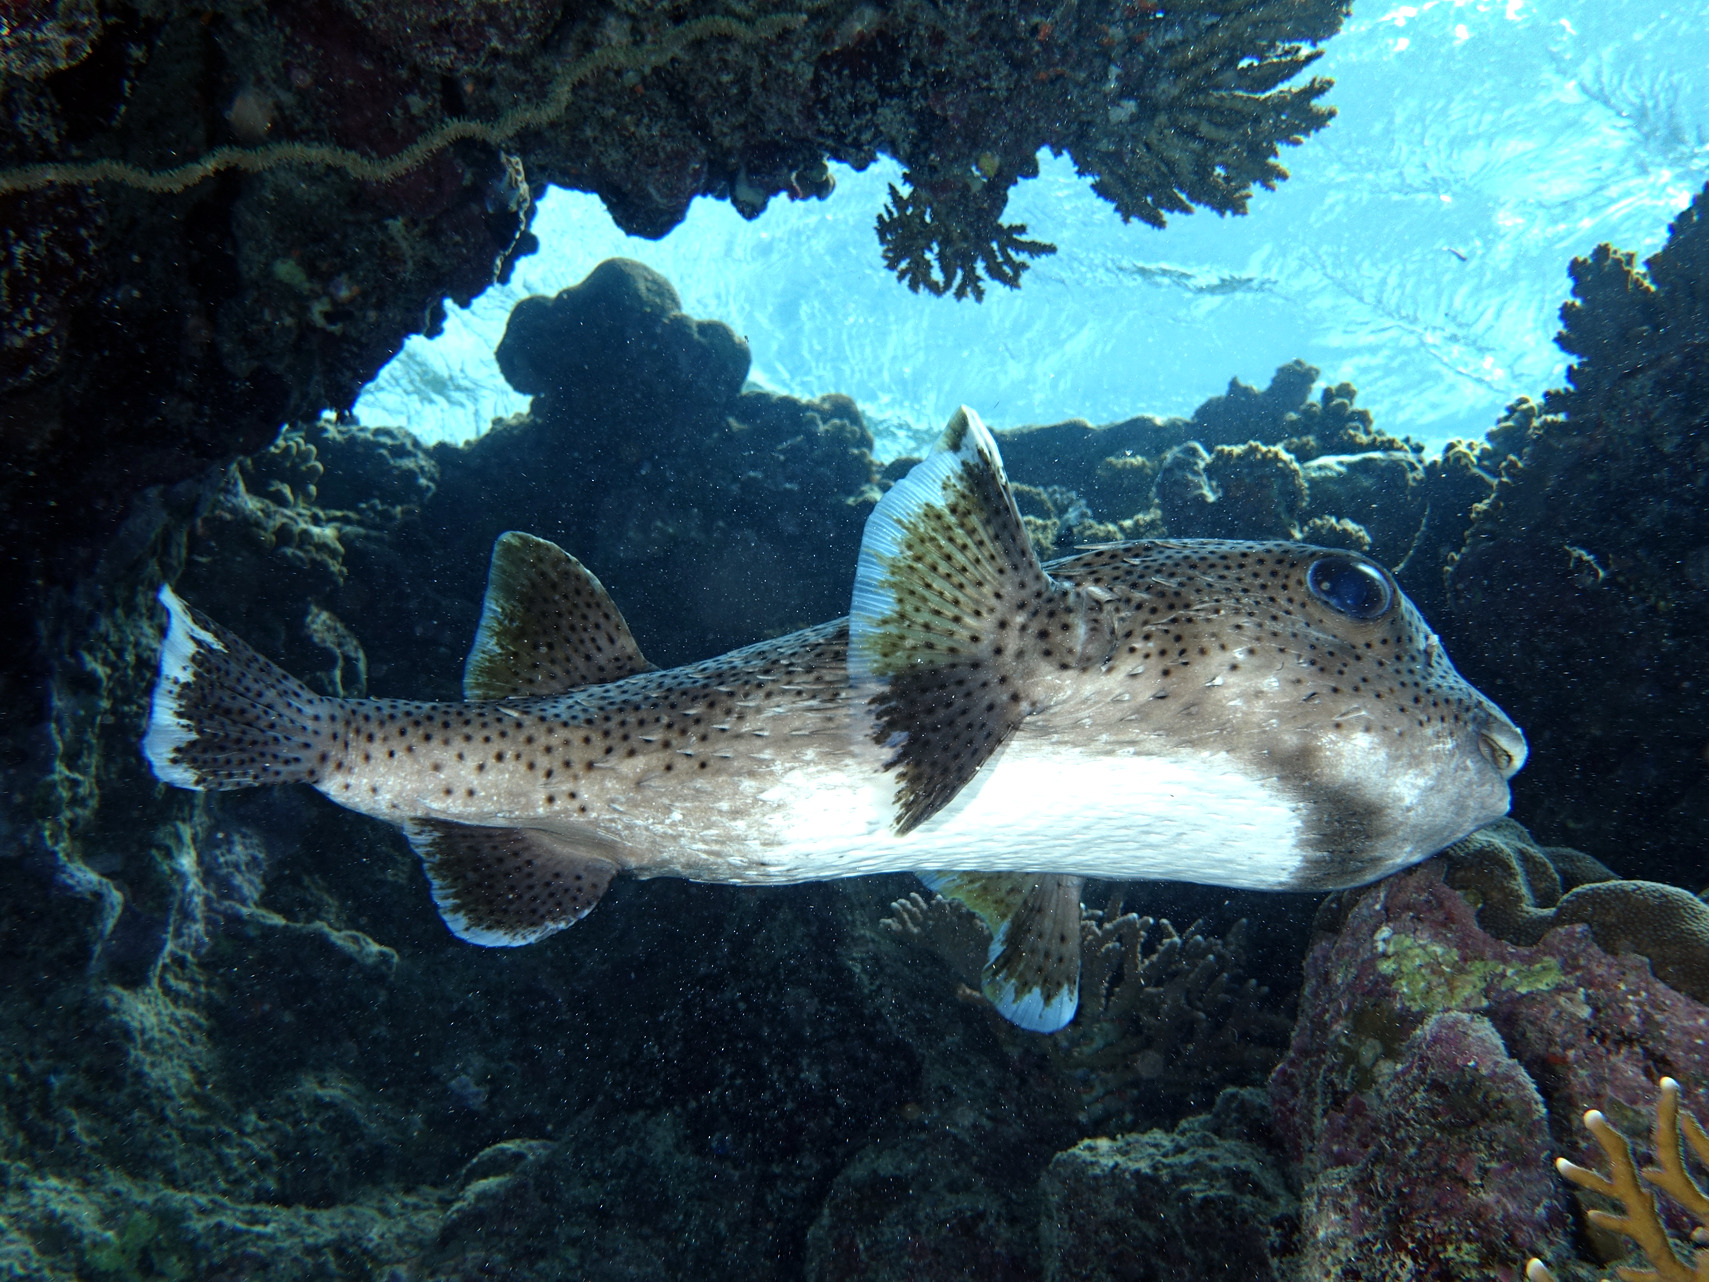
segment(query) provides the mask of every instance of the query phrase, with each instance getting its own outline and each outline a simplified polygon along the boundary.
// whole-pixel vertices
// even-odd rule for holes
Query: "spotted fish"
[[[1384,568],[1356,554],[1293,543],[1154,540],[1103,546],[1042,565],[1029,544],[990,432],[964,407],[929,456],[883,496],[866,525],[848,617],[677,669],[649,664],[599,580],[557,545],[516,532],[498,538],[461,703],[332,698],[314,692],[163,588],[168,621],[144,751],[162,781],[195,790],[306,783],[348,808],[399,825],[421,857],[439,912],[459,938],[489,947],[534,943],[585,916],[617,873],[768,885],[908,870],[982,914],[994,933],[984,991],[1018,1025],[1049,1032],[1070,1021],[1078,1004],[1080,892],[1084,879],[1173,879],[1252,889],[1320,890],[1361,884],[1424,858],[1505,812],[1526,741],[1506,715],[1459,676],[1433,633]]]

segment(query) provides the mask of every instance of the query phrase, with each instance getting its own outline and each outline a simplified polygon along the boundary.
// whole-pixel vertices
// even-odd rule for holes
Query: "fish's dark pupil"
[[[1330,607],[1350,617],[1363,620],[1375,619],[1387,611],[1393,599],[1392,590],[1381,572],[1369,565],[1341,557],[1326,557],[1314,563],[1308,571],[1307,582],[1312,593]]]

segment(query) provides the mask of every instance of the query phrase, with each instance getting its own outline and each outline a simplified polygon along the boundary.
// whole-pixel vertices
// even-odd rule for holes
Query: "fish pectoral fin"
[[[1002,1016],[1024,1029],[1044,1033],[1056,1032],[1072,1021],[1078,1009],[1081,947],[1081,893],[1085,879],[1075,876],[1018,874],[923,873],[917,875],[937,894],[957,899],[978,914],[991,930],[992,939],[982,977],[982,991]]]
[[[1062,589],[1045,573],[1028,539],[1008,484],[995,440],[972,410],[958,409],[932,454],[886,493],[865,524],[852,600],[848,666],[853,687],[869,691],[870,737],[892,751],[884,769],[897,771],[895,831],[906,833],[938,812],[966,785],[1029,712],[1028,680],[1053,653]],[[1049,635],[1039,638],[1036,615],[1051,612]]]
[[[574,923],[593,909],[618,869],[612,861],[581,850],[562,838],[535,830],[475,826],[440,820],[410,820],[403,831],[421,859],[439,912],[452,933],[468,942],[493,948],[532,944]]]
[[[499,536],[493,547],[485,599],[475,641],[465,664],[464,697],[469,700],[494,700],[520,696],[551,696],[589,685],[608,683],[655,667],[643,656],[621,614],[596,576],[555,543],[513,530]]]

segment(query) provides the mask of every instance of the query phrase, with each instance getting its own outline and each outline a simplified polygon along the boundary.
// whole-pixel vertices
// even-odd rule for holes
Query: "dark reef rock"
[[[1515,815],[1547,838],[1619,860],[1625,869],[1699,888],[1706,878],[1701,850],[1709,808],[1709,685],[1702,654],[1709,613],[1709,359],[1709,195],[1708,188],[1672,223],[1667,244],[1638,271],[1631,255],[1605,247],[1573,263],[1574,299],[1563,308],[1561,344],[1574,358],[1567,387],[1511,411],[1504,435],[1512,450],[1493,495],[1481,505],[1449,577],[1446,643],[1462,668],[1524,726],[1533,744]]]
[[[0,360],[0,594],[35,601],[41,581],[66,586],[88,570],[143,488],[186,481],[264,447],[280,427],[343,408],[412,332],[436,332],[446,297],[464,305],[537,243],[527,229],[533,199],[551,184],[597,193],[626,232],[659,238],[679,223],[696,196],[722,199],[754,218],[774,195],[819,199],[831,192],[830,159],[864,167],[884,153],[907,166],[906,186],[881,228],[886,258],[913,288],[979,295],[987,278],[1013,285],[1037,246],[1000,219],[1013,184],[1035,172],[1040,147],[1063,150],[1123,216],[1153,223],[1197,207],[1241,214],[1253,193],[1287,178],[1278,156],[1329,122],[1321,77],[1293,83],[1342,24],[1345,0],[1253,0],[1234,23],[1210,0],[1156,8],[1112,0],[1025,16],[1006,4],[842,1],[763,13],[719,0],[660,7],[602,1],[565,8],[538,0],[326,0],[272,7],[227,1],[87,5],[9,4],[0,33],[0,106],[14,126],[0,143]],[[46,664],[10,613],[0,633],[0,692],[10,702],[37,697]]]
[[[565,289],[552,299],[535,296],[523,300],[514,308],[495,356],[501,372],[518,392],[543,397],[552,411],[573,413],[582,406],[597,405],[604,416],[602,431],[647,429],[624,410],[639,401],[672,406],[679,416],[720,410],[739,393],[751,363],[747,345],[722,322],[696,320],[683,314],[674,288],[663,276],[638,262],[614,258],[598,265],[581,284]]]
[[[1226,1278],[1265,1282],[1291,1277],[1284,1262],[1294,1254],[1299,1208],[1268,1130],[1268,1109],[1261,1091],[1225,1090],[1210,1113],[1185,1120],[1172,1131],[1152,1131],[1084,1141],[1054,1158],[1040,1185],[1045,1205],[1041,1232],[1046,1282],[1195,1282]]]
[[[1435,860],[1369,889],[1343,894],[1334,933],[1311,949],[1292,1050],[1270,1081],[1277,1126],[1305,1178],[1301,1231],[1303,1276],[1326,1280],[1374,1277],[1519,1279],[1528,1255],[1567,1260],[1574,1256],[1570,1197],[1549,1164],[1556,1153],[1586,1165],[1596,1158],[1577,1118],[1597,1107],[1641,1140],[1658,1073],[1690,1081],[1709,1080],[1709,1009],[1658,980],[1643,957],[1605,952],[1582,924],[1558,926],[1530,945],[1509,944],[1481,929],[1471,904],[1443,880],[1452,862]]]
[[[950,1282],[1033,1282],[1039,1275],[1037,1171],[1050,1155],[1044,1151],[1013,1152],[1002,1136],[988,1132],[931,1134],[922,1121],[914,1136],[866,1148],[837,1175],[808,1238],[805,1276],[813,1282]]]
[[[998,432],[1010,477],[1080,501],[1059,504],[1079,518],[1052,531],[1054,549],[1066,553],[1073,543],[1151,537],[1297,539],[1364,552],[1395,568],[1408,592],[1434,617],[1444,601],[1443,564],[1462,547],[1476,505],[1488,499],[1496,482],[1489,468],[1501,458],[1492,445],[1483,457],[1460,445],[1427,462],[1422,445],[1375,429],[1369,412],[1355,407],[1356,391],[1348,384],[1325,387],[1312,395],[1319,371],[1298,361],[1280,367],[1264,391],[1232,380],[1226,393],[1202,404],[1189,419],[1138,417],[1098,428],[1081,421]]]

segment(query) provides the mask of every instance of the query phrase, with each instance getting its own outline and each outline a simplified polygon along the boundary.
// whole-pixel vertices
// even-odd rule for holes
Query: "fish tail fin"
[[[333,699],[319,695],[184,602],[167,586],[158,595],[169,616],[143,749],[158,779],[185,789],[219,791],[290,782],[316,782],[324,772],[340,724]]]
[[[1081,948],[1081,877],[1058,875],[946,873],[918,873],[922,881],[937,894],[957,899],[978,914],[993,934],[982,976],[982,991],[1001,1015],[1021,1028],[1042,1033],[1056,1032],[1072,1021],[1078,1009]]]

